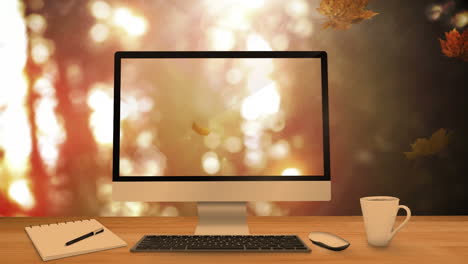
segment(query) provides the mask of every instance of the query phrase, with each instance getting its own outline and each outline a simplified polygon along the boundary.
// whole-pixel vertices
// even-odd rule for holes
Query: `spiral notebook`
[[[26,227],[25,230],[36,248],[43,261],[45,261],[72,256],[104,250],[125,246],[128,244],[104,226],[94,219],[89,220],[85,220],[50,224]],[[65,243],[73,239],[88,233],[99,228],[105,229],[102,233],[95,235],[68,246],[65,246]]]

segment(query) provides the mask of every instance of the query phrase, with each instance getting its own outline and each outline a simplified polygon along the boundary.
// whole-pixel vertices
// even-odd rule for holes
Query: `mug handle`
[[[394,229],[390,235],[389,241],[390,240],[391,240],[396,233],[404,226],[405,226],[408,221],[410,220],[411,216],[411,212],[409,208],[407,206],[403,205],[399,205],[398,208],[399,209],[401,208],[405,210],[407,214],[407,215],[404,221],[395,229]]]

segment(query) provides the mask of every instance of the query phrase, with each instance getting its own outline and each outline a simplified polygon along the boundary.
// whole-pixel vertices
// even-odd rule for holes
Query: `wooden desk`
[[[439,263],[447,264],[460,263],[468,263],[468,216],[414,216],[407,225],[395,237],[388,248],[376,248],[368,245],[365,236],[364,225],[360,216],[315,216],[311,217],[248,217],[251,234],[298,234],[312,249],[311,253],[171,253],[130,253],[129,249],[145,234],[188,234],[193,233],[197,219],[193,217],[161,218],[147,217],[129,217],[95,218],[128,243],[127,247],[49,261],[45,263],[148,263],[154,264],[179,263],[215,263],[219,264],[236,263],[345,263]],[[75,216],[65,218],[0,218],[0,263],[43,263],[24,230],[24,226],[83,219]],[[352,245],[347,249],[340,252],[334,252],[313,245],[307,238],[309,231],[328,231],[341,236],[349,241]]]

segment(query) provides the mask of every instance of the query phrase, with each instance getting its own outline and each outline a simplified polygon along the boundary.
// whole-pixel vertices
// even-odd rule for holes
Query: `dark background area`
[[[418,215],[442,214],[468,214],[466,191],[468,185],[466,161],[467,157],[466,85],[467,67],[465,62],[448,58],[441,54],[438,38],[451,28],[446,23],[428,21],[424,12],[429,1],[413,1],[403,4],[393,1],[372,1],[368,7],[379,14],[367,23],[352,28],[346,32],[334,32],[321,38],[324,43],[335,43],[328,51],[330,59],[330,83],[331,117],[332,175],[339,183],[334,185],[332,203],[323,206],[330,208],[332,214],[359,214],[358,197],[373,195],[389,195],[398,197]],[[439,128],[445,128],[452,132],[448,146],[442,153],[409,161],[402,152],[412,151],[410,144],[417,138],[428,137]]]

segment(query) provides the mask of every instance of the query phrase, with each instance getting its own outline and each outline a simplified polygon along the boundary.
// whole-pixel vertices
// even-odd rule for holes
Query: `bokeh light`
[[[272,40],[272,46],[274,50],[276,50],[283,51],[288,49],[289,45],[289,39],[287,35],[285,34],[279,34],[275,36],[274,36]]]
[[[98,23],[94,25],[93,25],[90,30],[89,33],[92,40],[98,43],[103,42],[109,37],[109,28],[104,24]]]
[[[261,150],[247,150],[246,152],[244,161],[246,166],[256,169],[259,169],[264,168],[266,162],[266,158],[264,154]]]
[[[10,172],[17,177],[23,177],[23,175],[28,169],[29,156],[31,152],[30,128],[27,117],[27,113],[23,106],[11,103],[1,115],[2,124],[7,124],[9,126],[1,125],[0,140],[0,144],[5,152],[4,157],[5,163]],[[14,138],[21,138],[21,140],[10,140]]]
[[[142,148],[147,148],[151,146],[153,141],[154,136],[153,136],[152,132],[148,131],[142,131],[137,137],[137,145]]]
[[[212,42],[213,49],[215,50],[226,51],[230,50],[234,47],[235,43],[235,39],[234,35],[231,31],[219,28],[214,28],[209,31],[209,35]]]
[[[254,204],[254,209],[257,215],[260,216],[267,216],[271,215],[273,207],[272,203],[270,202],[261,201]]]
[[[294,18],[298,18],[306,16],[309,12],[309,7],[307,2],[303,0],[291,0],[290,2],[289,0],[286,6],[286,13],[292,17]]]
[[[143,169],[144,169],[143,173],[140,175],[145,176],[158,176],[163,175],[163,168],[162,168],[157,160],[146,160],[144,163]]]
[[[213,132],[208,135],[204,137],[204,143],[207,148],[211,149],[215,149],[219,146],[221,142],[221,138],[217,133]]]
[[[41,34],[44,33],[45,29],[46,29],[47,23],[45,19],[42,15],[36,14],[31,14],[27,19],[27,24],[31,31],[37,34]]]
[[[8,190],[8,195],[22,207],[27,210],[28,210],[34,207],[35,203],[35,201],[30,189],[28,182],[24,179],[20,179],[22,180],[16,180],[11,183]]]
[[[272,51],[272,49],[269,43],[261,36],[257,34],[253,33],[248,35],[246,45],[248,51]]]
[[[102,144],[111,145],[113,138],[112,125],[113,127],[113,99],[110,94],[111,90],[110,86],[104,83],[96,83],[90,90],[88,97],[87,102],[89,106],[93,111],[90,118],[89,122],[93,132],[96,141]]]
[[[467,24],[468,26],[468,11],[465,10],[465,11],[460,12],[455,15],[452,20],[452,23],[458,28],[464,28]]]
[[[231,68],[226,74],[226,80],[229,84],[234,85],[239,84],[243,77],[243,74],[241,70],[237,68]]]
[[[141,16],[135,14],[129,9],[125,7],[119,7],[114,10],[113,19],[113,23],[123,29],[128,35],[133,36],[141,36],[146,33],[147,29],[147,22],[145,18]]]
[[[429,20],[434,21],[438,20],[440,18],[443,11],[442,5],[434,4],[427,7],[426,14]]]
[[[121,174],[126,175],[132,175],[134,171],[133,164],[131,160],[127,158],[120,158],[119,164],[120,168],[120,170]]]
[[[105,19],[109,17],[110,17],[112,11],[111,8],[107,2],[97,0],[99,1],[92,1],[90,5],[91,12],[94,17],[98,19]]]
[[[243,118],[249,120],[253,120],[257,119],[266,115],[277,113],[279,111],[281,98],[277,89],[276,82],[271,82],[267,86],[258,91],[244,99],[242,103],[241,113]]]
[[[285,168],[281,174],[283,176],[300,176],[301,174],[300,170],[296,168],[286,168],[286,170]]]
[[[206,152],[202,157],[202,165],[205,172],[209,174],[216,174],[220,169],[220,162],[218,156],[215,152]]]
[[[240,138],[236,137],[229,137],[225,140],[224,144],[224,148],[229,152],[233,153],[237,153],[241,151],[242,149],[242,141]]]
[[[44,96],[39,100],[37,101],[35,109],[38,132],[39,148],[40,153],[45,163],[50,169],[54,168],[58,159],[59,153],[58,146],[64,142],[66,135],[63,126],[57,117],[54,110],[57,104],[57,102],[55,98],[51,96]]]
[[[29,156],[31,152],[31,144],[30,129],[27,110],[25,109],[26,97],[28,93],[28,81],[24,73],[24,66],[26,62],[28,39],[26,33],[26,23],[23,17],[20,1],[2,1],[0,4],[0,16],[5,26],[0,27],[0,71],[2,74],[2,81],[5,85],[0,85],[0,148],[3,149],[3,162],[0,164],[5,172],[0,175],[1,182],[8,183],[13,179],[23,178],[28,169],[29,160]]]
[[[176,207],[172,206],[168,206],[164,208],[161,213],[161,216],[170,217],[174,217],[179,215],[179,211]]]
[[[31,55],[34,62],[38,64],[42,64],[46,62],[52,54],[53,50],[53,46],[51,42],[41,38],[35,38],[30,42],[32,42],[32,46]]]
[[[290,30],[297,35],[301,37],[306,37],[310,36],[313,31],[313,26],[311,22],[306,18],[303,18],[299,19],[290,25]],[[285,43],[281,43],[284,45],[285,45]]]
[[[269,150],[269,155],[274,159],[281,159],[286,158],[290,151],[290,148],[289,143],[285,140],[279,140],[279,141],[272,145]]]

